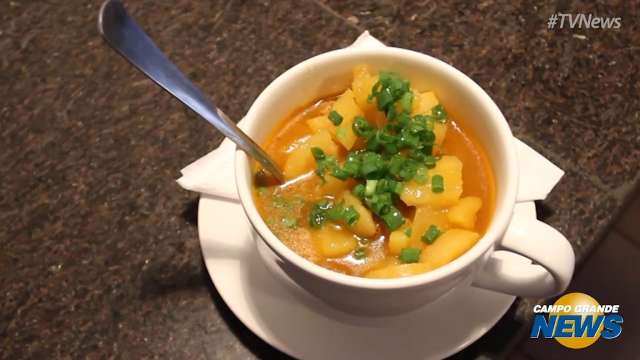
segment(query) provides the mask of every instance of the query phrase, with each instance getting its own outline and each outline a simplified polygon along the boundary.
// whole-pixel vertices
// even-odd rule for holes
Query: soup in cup
[[[556,230],[534,219],[510,225],[518,188],[518,167],[513,136],[505,119],[495,104],[477,84],[450,65],[426,55],[403,49],[382,47],[374,49],[342,49],[316,56],[292,68],[273,81],[255,101],[243,122],[244,131],[262,144],[283,168],[288,181],[284,184],[275,184],[239,150],[236,154],[236,182],[242,206],[259,236],[262,252],[269,251],[276,255],[279,265],[297,284],[326,301],[346,311],[379,315],[406,311],[436,299],[455,287],[472,282],[476,285],[516,295],[549,296],[564,291],[573,272],[573,253],[566,239]],[[536,264],[514,263],[509,272],[496,258],[494,251],[498,245],[506,246],[503,238],[512,238],[509,248],[533,260]]]

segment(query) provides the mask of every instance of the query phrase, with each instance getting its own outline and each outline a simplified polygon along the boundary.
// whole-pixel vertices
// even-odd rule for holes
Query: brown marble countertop
[[[203,267],[195,223],[197,195],[181,190],[174,181],[183,166],[218,146],[220,135],[140,74],[104,44],[95,27],[99,1],[14,1],[0,2],[0,180],[0,290],[0,358],[210,358],[227,359],[281,356],[239,324],[215,291]],[[450,3],[342,0],[310,1],[159,1],[127,1],[127,8],[177,64],[233,118],[240,118],[263,88],[287,68],[315,54],[345,46],[366,28],[386,43],[429,53],[461,69],[488,91],[506,115],[515,134],[568,172],[539,210],[544,219],[569,236],[580,259],[604,233],[638,179],[640,156],[640,61],[639,1],[626,1],[613,4],[561,1],[537,5],[524,1]],[[547,17],[557,11],[623,17],[619,30],[547,29]],[[480,342],[475,352],[488,352]]]

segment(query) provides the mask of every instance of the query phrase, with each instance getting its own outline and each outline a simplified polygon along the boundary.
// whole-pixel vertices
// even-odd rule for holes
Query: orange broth
[[[367,272],[393,262],[394,257],[389,254],[387,244],[389,232],[383,225],[379,226],[375,236],[367,238],[358,237],[358,244],[367,247],[367,258],[358,260],[351,254],[336,258],[328,258],[321,255],[312,237],[308,218],[313,203],[321,199],[324,195],[320,189],[322,183],[319,177],[311,172],[279,186],[255,186],[254,197],[258,210],[269,227],[284,244],[303,257],[324,267],[350,275],[362,276]],[[473,195],[482,199],[482,208],[477,212],[476,230],[483,234],[490,223],[495,204],[495,183],[491,165],[485,151],[472,133],[466,129],[462,121],[449,118],[447,122],[447,133],[441,148],[444,154],[454,155],[462,161],[463,196]],[[295,111],[278,124],[262,145],[281,167],[283,167],[288,155],[300,140],[311,135],[312,131],[305,122],[308,119],[328,113],[336,97],[331,96],[315,101],[309,105]],[[408,216],[413,216],[413,209],[400,205],[400,210]],[[341,162],[345,158],[347,151],[341,146],[337,157]],[[356,184],[356,180],[350,179],[351,187]],[[292,224],[290,219],[295,219],[296,223]]]

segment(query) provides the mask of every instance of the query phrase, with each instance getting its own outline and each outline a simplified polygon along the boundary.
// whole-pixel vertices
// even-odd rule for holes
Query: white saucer
[[[392,317],[368,318],[346,314],[330,307],[300,288],[281,272],[275,273],[277,266],[266,266],[256,247],[257,236],[250,225],[239,203],[203,195],[200,199],[198,214],[198,228],[205,263],[210,276],[221,297],[240,320],[257,335],[272,346],[294,357],[302,359],[351,359],[356,358],[379,359],[434,359],[446,357],[462,350],[486,333],[503,315],[514,301],[516,297],[467,286],[457,288],[436,301],[412,312]],[[536,217],[533,202],[517,204],[516,211]]]

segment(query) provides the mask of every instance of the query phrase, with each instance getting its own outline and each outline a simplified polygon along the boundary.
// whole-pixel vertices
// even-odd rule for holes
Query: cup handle
[[[538,220],[515,214],[501,242],[498,247],[507,251],[495,251],[490,254],[489,258],[482,268],[477,272],[472,282],[473,286],[522,297],[545,298],[560,294],[568,287],[574,271],[575,257],[572,247],[564,235],[554,228]],[[526,261],[515,261],[516,257]],[[523,256],[504,256],[518,254]]]

